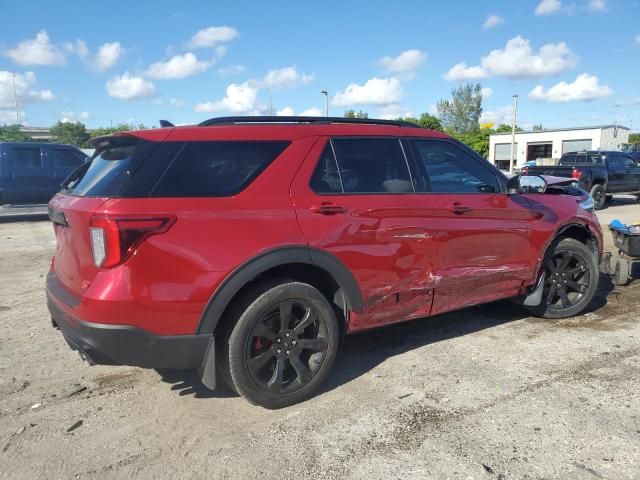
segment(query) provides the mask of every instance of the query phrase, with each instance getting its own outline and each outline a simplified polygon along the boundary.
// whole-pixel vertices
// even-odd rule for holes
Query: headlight
[[[579,206],[586,211],[591,212],[595,211],[595,205],[593,197],[589,194],[587,194],[587,197],[579,202]]]

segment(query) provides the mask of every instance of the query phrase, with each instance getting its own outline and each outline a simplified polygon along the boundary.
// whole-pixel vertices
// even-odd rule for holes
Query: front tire
[[[541,304],[535,307],[525,307],[534,314],[544,318],[555,319],[571,317],[579,314],[589,305],[595,294],[599,279],[599,272],[596,254],[585,245],[575,239],[565,238],[558,242],[549,249],[543,261],[543,267],[546,273],[546,277]]]
[[[603,209],[605,207],[607,200],[607,195],[603,185],[597,184],[592,186],[590,193],[594,201],[594,208],[597,210]]]
[[[267,284],[251,292],[245,300],[243,309],[228,338],[226,357],[229,377],[236,391],[251,403],[271,409],[280,408],[294,404],[306,399],[315,391],[328,375],[336,356],[339,340],[339,330],[336,315],[326,298],[313,286],[301,282],[285,281],[278,284]]]

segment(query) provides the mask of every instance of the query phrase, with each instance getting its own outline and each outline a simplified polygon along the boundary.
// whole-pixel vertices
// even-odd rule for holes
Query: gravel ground
[[[506,301],[348,337],[323,391],[305,403],[274,412],[255,407],[225,391],[208,392],[191,372],[159,372],[128,367],[88,367],[51,326],[47,314],[43,284],[55,240],[48,222],[0,224],[0,478],[275,478],[423,479],[427,478],[534,479],[640,479],[640,279],[625,287],[614,287],[607,276],[602,274],[598,294],[589,312],[573,319],[552,322],[531,318]],[[599,214],[604,225],[614,218],[628,221],[640,219],[640,207],[623,198]]]

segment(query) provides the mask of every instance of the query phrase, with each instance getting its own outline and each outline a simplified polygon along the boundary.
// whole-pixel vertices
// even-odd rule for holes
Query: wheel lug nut
[[[276,341],[277,343],[281,343],[281,339],[279,338],[277,338]]]
[[[281,349],[277,349],[276,352],[278,354],[279,354],[283,351]]]
[[[292,346],[293,345],[296,345],[297,341],[295,339],[291,341]]]
[[[290,333],[288,331],[285,335],[286,337],[290,337]]]
[[[289,355],[290,353],[290,352],[288,349],[286,352],[286,355]]]

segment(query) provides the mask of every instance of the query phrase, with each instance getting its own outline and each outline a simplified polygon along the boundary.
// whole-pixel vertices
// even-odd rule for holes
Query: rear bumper
[[[214,340],[210,334],[165,336],[157,335],[131,325],[116,325],[87,322],[76,317],[72,313],[73,307],[66,302],[70,298],[61,298],[55,294],[60,292],[55,275],[50,274],[47,279],[47,301],[53,324],[59,329],[71,348],[78,351],[90,364],[117,365],[125,365],[154,368],[190,369],[202,366],[210,341]]]

